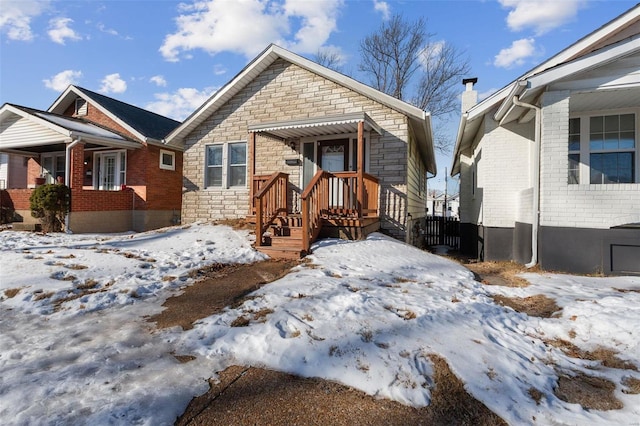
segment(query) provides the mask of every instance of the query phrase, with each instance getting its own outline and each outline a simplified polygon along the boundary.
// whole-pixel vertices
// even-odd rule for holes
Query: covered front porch
[[[36,110],[5,104],[0,112],[3,126],[0,141],[0,152],[13,160],[7,163],[10,167],[3,185],[0,201],[5,220],[16,223],[24,229],[34,229],[39,221],[30,215],[30,196],[37,187],[44,184],[63,184],[71,188],[71,201],[68,228],[74,232],[119,232],[132,229],[132,213],[135,209],[136,193],[126,187],[127,152],[140,148],[140,144],[118,134],[84,121]]]
[[[291,121],[249,126],[248,159],[248,170],[250,191],[248,219],[256,223],[256,248],[274,257],[297,258],[310,252],[310,246],[317,238],[332,237],[351,239],[361,239],[380,228],[379,196],[380,192],[379,178],[366,172],[369,159],[369,141],[372,133],[382,135],[382,130],[367,114],[359,113],[319,119]],[[291,147],[291,155],[284,159],[286,166],[294,171],[293,176],[283,171],[275,171],[269,174],[256,173],[262,159],[255,154],[258,137],[274,140]]]

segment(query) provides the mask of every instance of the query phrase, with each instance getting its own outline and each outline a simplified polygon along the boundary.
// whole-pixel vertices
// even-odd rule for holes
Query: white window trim
[[[98,151],[94,152],[93,165],[93,169],[92,173],[93,177],[93,185],[94,189],[99,190],[112,191],[121,189],[123,185],[126,185],[127,176],[127,172],[126,168],[128,160],[126,150],[109,150],[107,151]],[[116,156],[118,169],[116,175],[117,182],[114,184],[116,189],[107,189],[101,188],[101,182],[100,184],[101,174],[98,168],[101,167],[102,162],[98,160],[99,157],[110,154],[121,154],[124,153],[125,163],[123,171],[122,167],[121,160],[121,155]]]
[[[161,149],[160,151],[159,160],[159,168],[165,170],[169,170],[174,171],[175,169],[175,162],[176,156],[175,152]],[[163,159],[164,155],[170,155],[171,160],[171,164],[169,165],[163,163]]]
[[[599,186],[610,185],[627,185],[640,183],[640,108],[625,108],[621,109],[583,111],[576,113],[571,113],[568,118],[580,118],[580,150],[579,185],[595,185]],[[633,182],[627,183],[616,183],[590,184],[591,175],[590,158],[591,153],[589,142],[590,118],[596,116],[623,115],[626,114],[635,114],[635,150],[617,150],[609,152],[634,152],[634,178]],[[568,175],[568,155],[567,157],[567,177]],[[594,153],[604,152],[597,149]],[[578,186],[574,184],[567,184],[570,186]]]
[[[245,140],[238,140],[234,141],[210,143],[205,145],[204,179],[204,188],[208,190],[235,189],[242,188],[247,188],[248,180],[248,142]],[[231,166],[229,156],[230,145],[237,144],[241,144],[239,143],[245,144],[245,184],[233,186],[229,184],[230,170]],[[208,179],[208,146],[222,146],[222,186],[214,186],[209,184]]]

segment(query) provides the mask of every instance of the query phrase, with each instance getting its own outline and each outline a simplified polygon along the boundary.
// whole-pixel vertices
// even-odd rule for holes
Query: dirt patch
[[[22,289],[18,288],[11,288],[13,289],[8,289],[4,290],[4,293],[7,298],[12,298],[16,296],[20,291]]]
[[[225,307],[239,302],[249,293],[256,290],[265,284],[281,278],[297,263],[293,261],[269,260],[249,265],[224,265],[218,264],[193,272],[192,277],[199,279],[194,284],[186,288],[181,295],[167,299],[163,305],[166,309],[159,314],[151,317],[147,321],[156,322],[158,328],[166,328],[176,326],[180,326],[185,330],[193,328],[193,322],[219,312]]]
[[[622,390],[623,393],[630,394],[640,394],[640,379],[635,378],[631,377],[625,377],[622,381],[622,385],[623,385],[627,388]]]
[[[609,348],[599,347],[592,351],[587,351],[580,348],[572,343],[562,339],[555,339],[553,340],[546,341],[546,343],[562,350],[569,357],[595,361],[600,361],[603,366],[610,368],[638,371],[638,368],[632,363],[622,360],[616,356],[619,353]]]
[[[516,275],[526,272],[537,272],[538,268],[528,269],[523,265],[513,262],[501,261],[503,262],[486,262],[468,263],[464,265],[473,272],[477,281],[487,285],[495,285],[511,287],[526,287],[530,284],[526,280]]]
[[[589,376],[580,373],[574,376],[560,375],[557,386],[554,390],[554,394],[560,399],[566,402],[571,403],[580,404],[584,409],[605,410],[612,410],[621,409],[624,405],[614,396],[615,384],[608,380],[601,378]]]
[[[495,302],[501,305],[510,307],[518,312],[525,313],[530,316],[545,318],[548,318],[559,315],[561,308],[556,304],[555,300],[543,295],[536,295],[523,298],[515,297],[508,297],[500,295],[491,296]]]
[[[462,383],[451,371],[444,359],[431,354],[435,372],[435,388],[432,393],[432,402],[428,407],[418,408],[409,407],[387,399],[377,399],[352,388],[318,378],[303,378],[279,372],[251,367],[232,366],[220,373],[218,381],[210,380],[210,390],[205,394],[192,400],[184,414],[177,420],[176,425],[211,425],[215,424],[238,425],[259,424],[282,425],[298,424],[313,425],[361,425],[384,424],[441,425],[462,424],[485,425],[506,425],[503,420],[466,392]]]

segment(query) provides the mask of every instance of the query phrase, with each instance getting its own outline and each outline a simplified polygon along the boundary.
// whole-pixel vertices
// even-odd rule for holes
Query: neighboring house
[[[46,112],[11,104],[4,104],[0,109],[0,152],[10,159],[26,165],[25,178],[16,181],[10,177],[2,197],[3,206],[11,206],[15,211],[17,220],[33,224],[36,220],[30,216],[29,197],[34,187],[42,182],[51,183],[61,180],[72,189],[71,210],[67,220],[68,230],[78,233],[87,232],[102,232],[143,231],[178,223],[181,206],[182,170],[182,155],[181,150],[163,145],[162,138],[178,126],[179,122],[76,86],[69,86]]]
[[[451,175],[460,174],[462,251],[487,260],[511,259],[532,265],[539,263],[543,269],[585,273],[640,273],[640,5],[632,9],[578,41],[476,105],[475,79],[466,80],[467,91],[463,93],[463,112],[457,137]]]
[[[419,231],[415,225],[425,216],[426,188],[426,172],[436,172],[430,118],[426,112],[272,44],[206,102],[167,137],[167,145],[184,150],[184,187],[182,218],[184,222],[249,217],[256,220],[258,248],[276,256],[301,256],[318,235],[339,235],[356,239],[378,228],[404,241],[418,243]]]
[[[427,198],[427,211],[430,216],[440,216],[451,217],[459,220],[459,195],[457,194],[448,195],[439,191],[430,191]]]

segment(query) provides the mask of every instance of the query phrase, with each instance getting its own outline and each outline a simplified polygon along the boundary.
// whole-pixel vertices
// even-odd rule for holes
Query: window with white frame
[[[234,142],[232,143],[227,143],[207,145],[206,150],[206,165],[205,186],[226,188],[231,187],[241,187],[246,186],[246,164],[247,146],[246,142]]]
[[[159,165],[160,169],[169,170],[175,170],[175,152],[166,150],[160,150],[160,163]]]
[[[41,175],[46,178],[46,183],[52,184],[57,182],[57,177],[60,176],[64,183],[65,173],[65,153],[50,153],[46,154],[41,154],[41,164],[42,168]]]
[[[126,150],[119,150],[117,151],[100,152],[94,154],[94,186],[100,190],[120,190],[126,183]]]
[[[633,183],[638,182],[637,169],[638,158],[637,125],[637,118],[634,112],[620,114],[596,115],[585,115],[578,117],[573,117],[569,120],[568,163],[568,183],[596,184]]]

